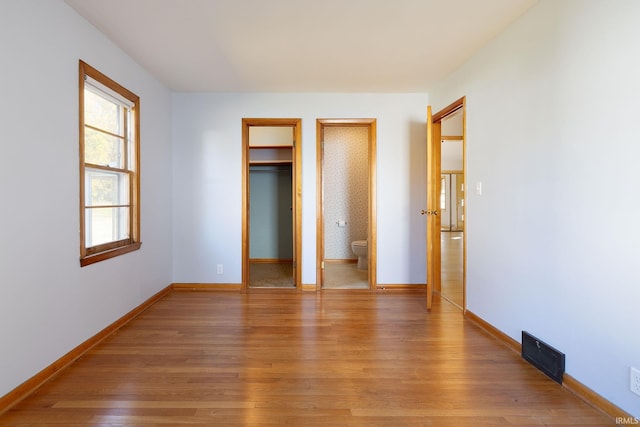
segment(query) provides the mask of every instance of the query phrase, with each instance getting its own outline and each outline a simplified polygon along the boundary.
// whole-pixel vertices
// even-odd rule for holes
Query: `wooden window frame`
[[[80,219],[80,263],[82,267],[137,250],[141,247],[140,233],[140,100],[137,95],[122,86],[80,59],[79,64],[79,135]],[[133,159],[124,160],[122,168],[102,165],[89,164],[85,162],[85,134],[84,99],[85,83],[87,76],[131,103],[130,111],[131,115],[131,138],[124,138],[124,152],[131,152]],[[112,205],[108,207],[129,207],[129,237],[121,240],[108,242],[90,247],[86,247],[86,222],[85,213],[87,209],[85,187],[85,171],[89,168],[129,175],[129,199],[126,205]]]

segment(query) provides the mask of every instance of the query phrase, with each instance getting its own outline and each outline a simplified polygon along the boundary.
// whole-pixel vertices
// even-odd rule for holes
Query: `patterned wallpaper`
[[[367,240],[368,212],[368,127],[325,127],[324,142],[324,191],[325,259],[352,259],[356,258],[351,249],[351,242],[355,240]],[[339,227],[338,220],[347,222],[344,227]]]

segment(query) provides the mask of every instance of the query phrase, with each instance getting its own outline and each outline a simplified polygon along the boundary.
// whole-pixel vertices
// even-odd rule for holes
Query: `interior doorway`
[[[301,285],[301,273],[298,264],[301,254],[301,180],[300,119],[243,119],[243,217],[242,250],[243,268],[242,291],[255,288],[284,288],[299,289]]]
[[[376,193],[375,189],[376,175],[376,119],[318,119],[317,125],[317,289],[363,289],[372,290],[376,288]]]
[[[464,108],[460,108],[442,118],[440,139],[441,147],[441,186],[440,199],[441,221],[441,278],[440,295],[447,300],[460,308],[464,307],[464,287],[463,283],[464,273],[463,259],[464,249],[465,196],[464,169]]]
[[[462,97],[432,116],[430,105],[427,109],[427,209],[422,211],[422,215],[427,215],[427,309],[431,308],[433,292],[437,293],[465,311],[466,305],[465,271],[466,265],[466,234],[464,230],[466,218],[465,189],[466,175],[466,140],[465,136],[466,122],[466,98]]]

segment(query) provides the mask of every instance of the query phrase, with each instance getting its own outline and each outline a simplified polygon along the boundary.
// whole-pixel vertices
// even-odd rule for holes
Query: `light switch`
[[[476,181],[476,194],[478,195],[482,195],[482,182],[478,181],[477,183]]]

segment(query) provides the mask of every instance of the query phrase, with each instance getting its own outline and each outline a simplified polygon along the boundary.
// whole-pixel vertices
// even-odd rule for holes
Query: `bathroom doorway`
[[[376,202],[375,198],[376,156],[376,119],[318,119],[317,125],[317,289],[357,289],[372,290],[376,288]]]
[[[260,288],[297,289],[301,287],[301,273],[298,264],[301,251],[301,180],[300,119],[243,119],[243,218],[242,249],[243,269],[242,290]]]

